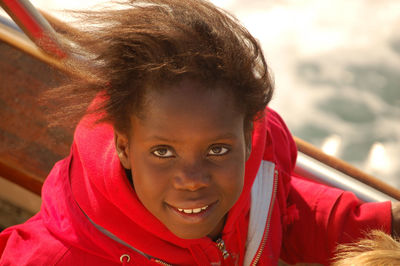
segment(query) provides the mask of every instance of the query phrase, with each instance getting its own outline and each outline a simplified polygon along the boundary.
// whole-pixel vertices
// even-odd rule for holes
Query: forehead
[[[163,89],[157,89],[149,90],[145,96],[145,103],[143,107],[143,111],[140,119],[137,119],[141,126],[146,126],[148,130],[163,131],[163,133],[177,133],[181,130],[190,131],[194,133],[199,131],[213,133],[217,133],[217,131],[224,131],[235,130],[238,126],[243,131],[243,125],[244,115],[240,112],[236,106],[234,97],[227,88],[219,87],[207,87],[194,82],[184,81],[175,86]],[[170,128],[172,132],[165,132]]]

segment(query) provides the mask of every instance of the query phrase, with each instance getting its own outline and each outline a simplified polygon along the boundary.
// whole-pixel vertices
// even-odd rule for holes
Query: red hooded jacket
[[[223,245],[218,245],[207,237],[199,239],[181,239],[174,235],[141,204],[120,163],[115,151],[112,126],[105,124],[93,125],[94,116],[88,116],[81,121],[76,130],[70,155],[56,164],[46,180],[42,192],[42,206],[40,212],[25,223],[4,230],[0,235],[0,265],[163,265],[276,265],[280,257],[289,263],[302,262],[315,262],[327,264],[336,244],[354,240],[362,236],[362,232],[371,229],[381,229],[388,233],[391,229],[390,202],[380,203],[362,203],[351,193],[317,184],[292,176],[297,154],[296,147],[289,131],[277,113],[268,108],[266,116],[255,124],[252,141],[252,153],[246,164],[245,181],[241,197],[229,212],[222,234]]]

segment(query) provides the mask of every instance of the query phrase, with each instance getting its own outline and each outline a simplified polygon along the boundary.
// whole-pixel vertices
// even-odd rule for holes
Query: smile
[[[199,208],[189,209],[185,209],[177,208],[178,211],[188,214],[195,213],[199,213],[205,210],[209,207],[207,204],[206,206]]]

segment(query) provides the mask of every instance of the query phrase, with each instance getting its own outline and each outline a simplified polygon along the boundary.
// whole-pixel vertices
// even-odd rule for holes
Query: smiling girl
[[[64,86],[53,91],[52,96],[78,99],[75,106],[70,102],[64,116],[68,117],[91,102],[89,109],[76,128],[70,155],[56,164],[46,180],[42,192],[43,204],[40,212],[26,223],[5,230],[0,236],[0,265],[114,265],[118,264],[151,265],[276,265],[280,258],[291,263],[302,262],[328,263],[337,243],[348,242],[361,236],[364,228],[376,228],[391,232],[391,203],[361,203],[353,194],[306,181],[292,175],[296,160],[296,147],[289,131],[277,113],[266,107],[274,92],[268,68],[258,42],[231,15],[207,2],[198,0],[145,0],[126,2],[106,11],[82,12],[82,20],[88,25],[78,34],[66,37],[74,44],[69,46],[70,60],[65,64],[82,78],[73,78]]]

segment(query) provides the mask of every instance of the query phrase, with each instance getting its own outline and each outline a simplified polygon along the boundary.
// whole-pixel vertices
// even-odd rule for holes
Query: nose
[[[202,188],[208,187],[210,183],[211,179],[211,175],[207,169],[205,165],[200,162],[192,163],[183,165],[176,175],[174,179],[174,187],[179,190],[196,191]]]

